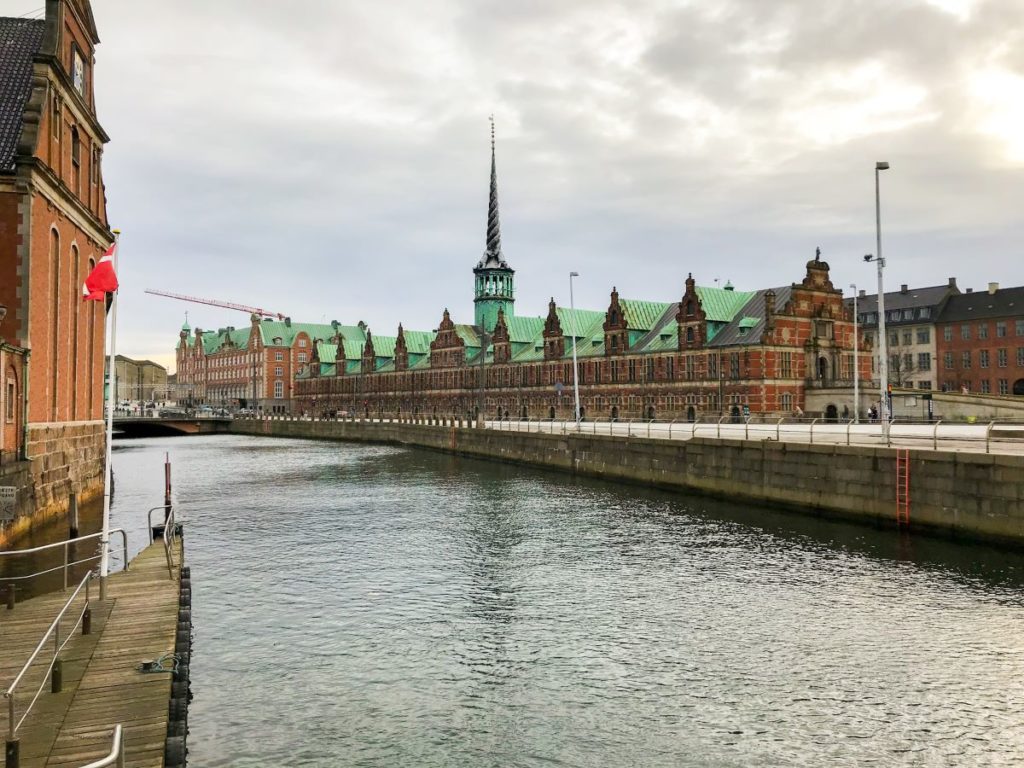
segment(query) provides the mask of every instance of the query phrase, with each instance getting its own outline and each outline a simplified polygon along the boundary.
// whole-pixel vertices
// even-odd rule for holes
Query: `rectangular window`
[[[913,332],[909,330],[904,331],[902,337],[904,346],[909,346],[913,344]]]
[[[970,324],[961,324],[961,338],[964,340],[969,340],[971,337],[970,328]]]
[[[1015,334],[1019,337],[1024,336],[1024,319],[1016,319],[1015,322]]]
[[[917,388],[924,390],[931,390],[932,384],[930,380],[921,380],[917,382]]]
[[[997,361],[998,367],[1003,368],[1007,367],[1008,363],[1008,354],[1007,349],[1003,348],[997,350]]]
[[[275,361],[282,361],[283,359],[283,352],[281,351],[276,351],[275,354]]]
[[[986,394],[990,393],[990,381],[987,379],[982,379],[980,382],[980,392]]]
[[[305,338],[300,338],[298,342],[298,346],[301,348],[305,348],[307,346],[307,342]]]
[[[964,351],[962,354],[962,367],[965,369],[971,369],[971,351]]]
[[[979,367],[986,370],[989,366],[989,349],[979,351]]]
[[[918,353],[917,361],[918,372],[930,371],[931,367],[931,354],[926,352],[927,353]]]
[[[987,339],[989,334],[988,333],[988,327],[987,323],[978,323],[978,339]]]
[[[889,344],[891,347],[895,347],[899,345],[899,332],[891,332],[889,336]]]
[[[14,421],[15,415],[16,386],[14,381],[7,381],[7,396],[5,412],[6,412],[6,421],[10,423]]]
[[[1002,395],[1009,394],[1009,384],[1008,379],[998,379],[998,393]]]
[[[655,381],[655,360],[652,358],[648,358],[646,362],[646,376],[648,381]]]
[[[996,336],[999,338],[1005,338],[1007,334],[1007,325],[1005,321],[997,321],[996,326]]]
[[[1024,367],[1024,347],[1018,347],[1016,353],[1016,359],[1018,367]]]
[[[628,381],[632,382],[636,380],[636,361],[631,358],[628,362]]]
[[[667,375],[668,380],[675,380],[674,363],[674,357],[669,357],[666,361]]]
[[[869,332],[863,334],[864,341],[866,345],[872,345],[873,341],[873,334]]]
[[[945,341],[951,341],[953,337],[953,327],[948,325],[943,328],[944,338]]]
[[[283,367],[281,366],[275,366],[274,373],[274,375],[278,376],[282,376],[283,374]]]
[[[904,354],[902,357],[902,369],[904,373],[908,374],[913,373],[913,354]]]
[[[781,355],[781,371],[780,376],[783,378],[792,378],[793,375],[792,370],[792,353],[788,352],[783,352]]]
[[[792,410],[792,395],[787,393],[782,395],[781,402],[781,406],[782,410],[788,412]]]
[[[274,384],[274,396],[276,399],[280,399],[284,397],[284,385],[283,381],[277,380]]]
[[[730,354],[730,375],[732,379],[740,379],[740,371],[739,352],[734,352]]]
[[[299,353],[298,354],[298,358],[297,358],[299,363],[305,363],[307,360],[307,356],[305,352],[301,352]]]
[[[695,374],[694,355],[688,354],[685,359],[686,379],[689,380],[694,380]]]
[[[924,328],[918,328],[916,333],[917,343],[920,344],[926,344],[930,343],[930,329],[926,327]]]

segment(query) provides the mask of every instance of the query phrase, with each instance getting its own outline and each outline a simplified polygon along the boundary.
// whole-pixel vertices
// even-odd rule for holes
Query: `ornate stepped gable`
[[[544,346],[544,360],[559,360],[565,355],[565,340],[553,296],[549,303],[548,314],[546,318],[543,332]]]
[[[371,331],[367,329],[366,334],[366,340],[363,347],[361,366],[361,373],[371,373],[374,371],[375,355]]]
[[[691,273],[689,273],[685,283],[685,289],[676,317],[678,328],[678,350],[683,351],[703,348],[707,342],[706,333],[706,316]]]
[[[493,355],[493,362],[497,364],[510,362],[511,356],[511,344],[508,329],[503,310],[499,309],[497,321],[492,335]]]
[[[611,300],[603,327],[605,339],[605,347],[604,352],[605,356],[621,355],[629,351],[627,320],[624,308],[620,305],[617,287],[612,287]]]
[[[394,364],[395,371],[405,371],[408,367],[408,352],[402,323],[399,323],[395,345]]]
[[[447,368],[459,366],[465,364],[465,342],[458,334],[449,312],[446,307],[435,338],[430,344],[430,367],[435,368]]]

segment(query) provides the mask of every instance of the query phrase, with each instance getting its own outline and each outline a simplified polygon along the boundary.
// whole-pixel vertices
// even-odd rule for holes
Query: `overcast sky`
[[[143,295],[148,287],[260,306],[305,321],[367,322],[376,333],[435,328],[445,306],[457,321],[472,322],[473,267],[484,249],[489,165],[489,114],[495,114],[504,255],[516,270],[517,314],[544,314],[549,295],[568,304],[568,271],[577,270],[576,305],[604,310],[613,284],[625,298],[677,301],[689,270],[700,285],[729,280],[743,290],[800,281],[818,245],[838,287],[855,282],[873,292],[875,269],[861,258],[875,251],[874,162],[885,159],[893,167],[882,175],[882,224],[887,286],[940,284],[954,274],[962,287],[1024,284],[1024,3],[1019,0],[500,0],[290,0],[92,0],[101,39],[95,71],[99,118],[112,138],[103,160],[111,223],[122,230],[119,352],[169,364],[186,309],[193,327],[243,326],[246,314]],[[5,0],[5,13],[31,11],[41,0]]]

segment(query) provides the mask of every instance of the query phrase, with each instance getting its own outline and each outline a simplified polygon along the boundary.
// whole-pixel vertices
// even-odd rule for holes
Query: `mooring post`
[[[60,693],[62,690],[62,681],[63,677],[62,672],[62,661],[59,657],[54,660],[54,665],[52,669],[51,680],[51,693]]]
[[[164,501],[165,505],[165,524],[170,513],[171,497],[172,493],[171,472],[171,464],[169,460],[169,451],[165,455],[165,497]]]
[[[72,491],[69,495],[68,517],[69,533],[69,538],[72,539],[79,537],[79,515],[77,493]]]
[[[7,585],[6,604],[8,610],[13,610],[15,606],[15,584],[12,582]]]
[[[6,741],[5,758],[5,768],[19,768],[19,740],[16,738],[10,738]],[[10,716],[13,718],[13,714]]]

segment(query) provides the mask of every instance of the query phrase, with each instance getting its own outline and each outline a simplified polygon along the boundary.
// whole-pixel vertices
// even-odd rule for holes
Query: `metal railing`
[[[755,416],[744,418],[725,415],[705,422],[698,418],[692,421],[645,419],[583,420],[578,427],[573,419],[497,419],[484,422],[487,428],[503,431],[525,431],[553,434],[590,433],[631,437],[645,436],[654,439],[688,439],[711,436],[721,439],[765,440],[793,442],[815,445],[847,445],[915,447],[991,453],[995,451],[1024,453],[1024,423],[1007,420],[976,422],[915,420],[903,418],[892,419],[887,435],[879,423],[840,418]]]
[[[112,746],[108,755],[96,761],[89,763],[81,768],[106,768],[115,764],[117,768],[125,768],[125,760],[122,725],[119,724],[114,727],[112,738]]]
[[[92,556],[73,561],[69,560],[71,545],[94,539],[99,539],[103,536],[100,532],[63,541],[22,550],[10,550],[0,552],[0,558],[35,554],[54,549],[63,548],[64,556],[64,564],[32,573],[19,576],[0,576],[0,582],[9,582],[22,581],[58,571],[63,569],[63,590],[68,588],[68,572],[71,567],[100,559],[103,553],[98,553]],[[122,553],[124,569],[127,570],[129,566],[128,554],[127,535],[124,529],[116,528],[110,530],[111,534],[120,533],[122,537]]]
[[[82,580],[60,610],[25,663],[3,695],[7,701],[8,719],[8,752],[11,752],[11,743],[17,741],[17,732],[35,704],[47,681],[51,680],[51,690],[58,693],[60,689],[54,678],[54,670],[58,663],[59,655],[70,640],[79,625],[83,626],[83,634],[88,634],[90,621],[90,595],[89,582],[97,576],[92,570]],[[53,654],[48,663],[42,680],[20,718],[17,718],[16,697],[18,687],[50,639],[53,638]],[[83,607],[71,629],[64,636],[62,642],[61,624],[62,620],[76,599],[85,590],[85,599]]]
[[[173,505],[162,505],[150,509],[147,513],[148,524],[151,544],[154,540],[152,513],[158,510],[162,510],[166,512],[164,520],[162,536],[169,575],[173,580],[174,575],[174,542],[176,535],[177,522]]]

